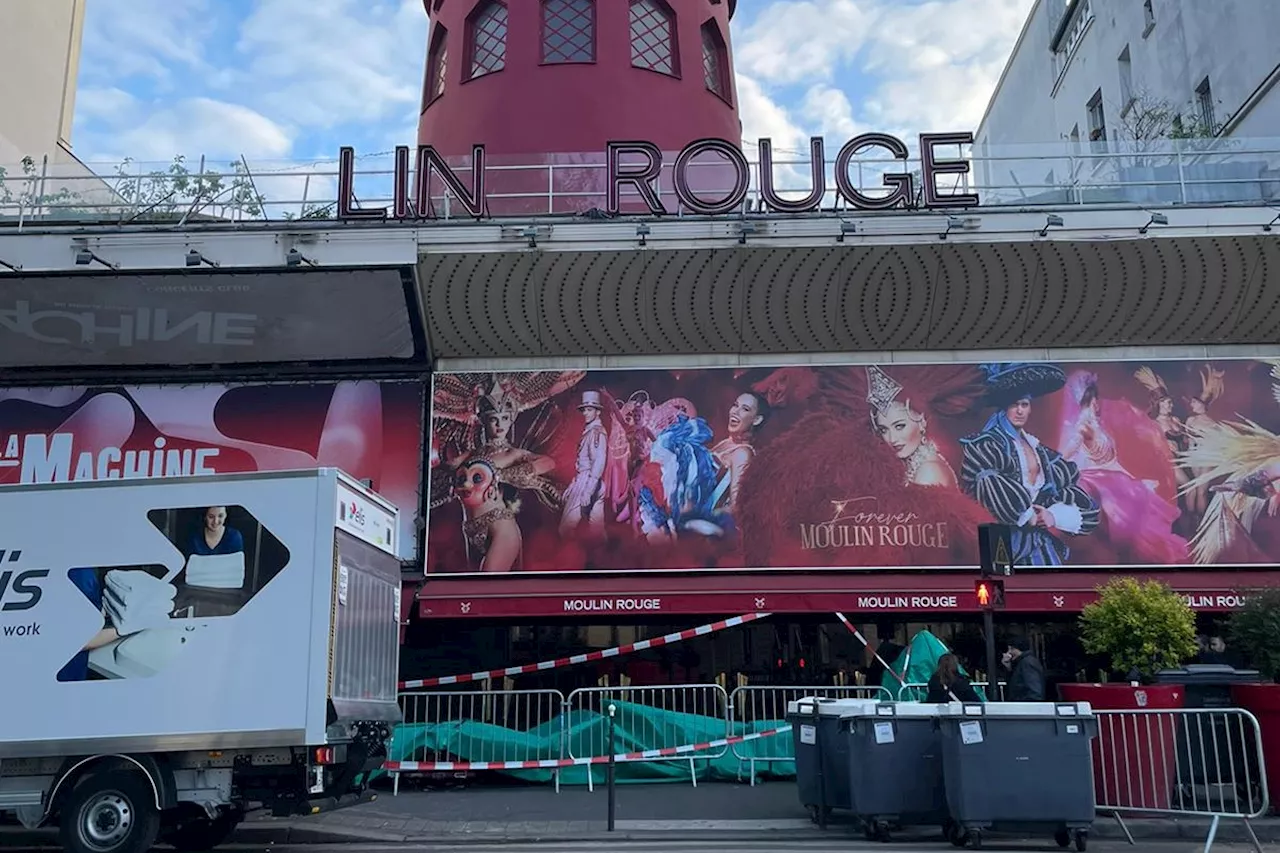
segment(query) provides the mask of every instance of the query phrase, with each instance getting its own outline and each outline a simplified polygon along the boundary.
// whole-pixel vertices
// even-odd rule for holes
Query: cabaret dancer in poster
[[[731,516],[735,513],[742,480],[755,454],[753,440],[757,430],[763,425],[769,416],[768,405],[762,396],[752,392],[746,392],[738,396],[730,408],[727,420],[727,436],[712,447],[711,452],[720,466],[721,473],[714,500],[716,508],[727,511]]]
[[[1063,413],[1064,427],[1059,443],[1064,458],[1079,467],[1079,485],[1096,502],[1100,511],[1100,523],[1093,535],[1085,540],[1078,553],[1086,563],[1105,564],[1119,561],[1127,565],[1157,565],[1184,564],[1188,558],[1187,540],[1171,532],[1179,515],[1174,478],[1174,462],[1160,428],[1140,410],[1127,401],[1100,397],[1097,375],[1091,371],[1074,371],[1068,379]]]
[[[1035,398],[1059,391],[1065,384],[1065,374],[1055,365],[1030,363],[994,363],[981,365],[988,385],[986,402],[998,410],[990,416],[982,431],[961,440],[963,448],[962,487],[975,498],[1000,522],[1014,527],[1011,540],[1015,564],[1027,566],[1058,566],[1066,563],[1071,552],[1065,537],[1090,534],[1099,524],[1099,509],[1095,500],[1080,485],[1078,467],[1025,430]]]
[[[977,561],[975,526],[993,520],[983,507],[956,488],[922,484],[907,477],[908,464],[888,441],[878,440],[867,410],[870,393],[864,368],[818,369],[788,368],[765,392],[774,411],[781,407],[808,412],[760,448],[744,478],[737,520],[746,564],[777,567],[822,566],[887,567],[897,565],[964,565]],[[918,407],[929,408],[932,419],[942,419],[932,403],[951,413],[967,409],[970,395],[982,391],[981,376],[972,365],[934,367],[930,381],[948,392],[911,398],[911,411],[922,415]],[[814,545],[814,531],[834,547]]]
[[[578,446],[574,477],[564,492],[562,500],[564,508],[560,526],[561,537],[567,537],[584,533],[595,536],[603,530],[605,511],[605,476],[609,458],[609,445],[606,427],[602,420],[603,408],[599,391],[584,391],[578,409],[584,417],[583,431]]]

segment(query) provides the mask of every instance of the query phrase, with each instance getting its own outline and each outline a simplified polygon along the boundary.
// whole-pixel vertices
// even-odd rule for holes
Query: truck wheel
[[[185,821],[174,829],[166,833],[162,840],[181,853],[205,853],[226,842],[240,822],[238,814],[225,810],[215,819],[200,817]]]
[[[155,843],[160,827],[160,814],[156,808],[152,790],[139,774],[127,771],[114,770],[105,772],[89,772],[68,795],[60,810],[59,826],[61,843],[66,853],[146,853]]]

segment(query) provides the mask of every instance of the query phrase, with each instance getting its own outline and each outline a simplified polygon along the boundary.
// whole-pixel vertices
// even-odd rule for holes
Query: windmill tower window
[[[543,62],[549,64],[572,63],[589,63],[595,61],[595,38],[596,20],[594,0],[542,0],[542,50]]]
[[[481,6],[468,22],[469,36],[468,40],[470,53],[468,78],[472,79],[505,69],[505,63],[508,29],[508,11],[506,5],[498,0],[491,0]]]
[[[655,71],[675,77],[679,77],[678,56],[676,41],[675,14],[663,0],[630,0],[630,22],[631,62],[633,67]]]

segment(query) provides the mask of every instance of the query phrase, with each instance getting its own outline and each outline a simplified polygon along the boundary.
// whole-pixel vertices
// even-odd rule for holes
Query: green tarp
[[[432,724],[402,724],[395,729],[390,758],[394,761],[510,762],[559,758],[566,747],[575,758],[608,754],[606,717],[593,711],[578,711],[522,732],[475,720]],[[615,753],[637,752],[660,747],[701,743],[726,738],[725,719],[676,712],[615,700]],[[751,757],[794,758],[792,732],[735,744],[719,758],[695,758],[694,767],[698,780],[725,780],[750,779]],[[628,762],[615,765],[619,782],[689,781],[688,759],[660,761]],[[607,770],[604,764],[561,768],[561,784],[585,785],[590,772],[595,783],[604,783]],[[794,761],[786,760],[755,765],[756,778],[794,778]],[[783,719],[731,726],[730,734],[743,735],[785,726]],[[529,781],[548,782],[554,777],[551,769],[505,770],[509,776]]]
[[[615,743],[609,750],[606,717],[593,711],[581,710],[555,718],[522,732],[497,724],[471,720],[442,723],[405,723],[396,728],[389,757],[394,761],[511,762],[608,755],[713,741],[727,737],[724,718],[682,713],[616,700]],[[700,780],[747,780],[752,772],[752,756],[761,761],[753,766],[757,778],[795,778],[793,733],[789,732],[736,744],[717,758],[695,758],[694,771]],[[935,671],[938,659],[949,649],[929,631],[921,631],[891,666],[910,683],[926,683]],[[689,759],[617,763],[617,778],[621,782],[689,781]],[[607,770],[603,764],[561,768],[561,784],[586,785],[589,773],[594,783],[604,783]],[[729,735],[743,735],[781,727],[785,720],[765,720],[747,725],[736,723],[729,727]],[[550,769],[502,770],[509,776],[533,782],[551,781],[554,771]],[[915,695],[900,695],[900,682],[887,672],[882,685],[903,701],[922,701],[924,690]]]
[[[886,672],[882,679],[882,686],[901,701],[924,701],[927,691],[922,688],[903,689],[903,684],[892,673],[897,673],[907,685],[927,684],[936,670],[939,659],[950,651],[945,644],[929,631],[925,630],[917,633],[895,661],[889,662],[892,672]],[[979,696],[985,701],[986,697],[982,688],[975,688]],[[960,672],[967,677],[968,673],[961,667]]]

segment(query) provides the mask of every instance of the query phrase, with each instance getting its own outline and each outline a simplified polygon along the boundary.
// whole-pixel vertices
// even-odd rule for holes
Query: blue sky
[[[367,154],[414,142],[428,24],[421,0],[89,0],[72,146],[83,160],[112,165],[127,156],[139,161],[163,162],[180,153],[195,161],[202,153],[223,162],[244,155],[255,167],[276,161],[331,160],[342,143]],[[811,133],[843,139],[865,129],[898,133],[975,128],[1033,0],[740,0],[733,31],[739,102],[747,142],[768,135],[780,149],[803,150]]]

